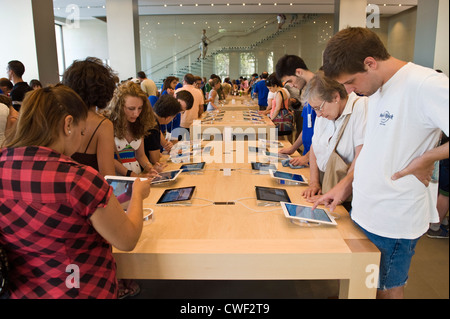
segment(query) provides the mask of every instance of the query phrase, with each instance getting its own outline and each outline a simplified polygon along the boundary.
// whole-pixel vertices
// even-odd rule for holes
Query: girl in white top
[[[115,144],[115,168],[118,175],[123,175],[135,177],[139,176],[152,177],[157,174],[145,153],[143,138],[148,132],[150,128],[156,126],[156,120],[146,94],[142,91],[139,85],[130,80],[119,87],[116,91],[110,103],[111,113],[110,118],[114,126]],[[142,173],[141,166],[144,170]]]
[[[219,94],[216,92],[220,89],[220,85],[221,85],[218,79],[217,78],[213,78],[211,82],[212,89],[209,93],[209,98],[205,101],[209,102],[207,107],[207,111],[219,110]]]
[[[325,172],[328,160],[336,146],[339,133],[344,124],[346,117],[350,117],[346,125],[336,150],[343,160],[350,166],[349,170],[353,168],[354,163],[360,152],[364,142],[364,137],[367,118],[368,97],[358,97],[355,93],[347,94],[344,86],[335,81],[324,76],[323,72],[319,72],[309,81],[305,91],[304,97],[316,112],[317,116],[315,123],[311,149],[310,150],[310,178],[309,187],[304,191],[303,196],[309,201],[314,202],[322,192],[320,178],[320,172]]]

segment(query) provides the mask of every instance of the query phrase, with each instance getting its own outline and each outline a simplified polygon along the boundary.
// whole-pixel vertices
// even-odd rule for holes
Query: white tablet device
[[[110,185],[113,189],[113,193],[118,200],[122,207],[125,211],[127,210],[132,193],[132,187],[133,183],[136,178],[134,177],[114,176],[108,175],[104,178]]]
[[[289,155],[285,154],[278,153],[267,151],[266,152],[265,150],[264,155],[271,158],[275,158],[280,161],[292,158]]]
[[[287,218],[304,222],[320,223],[322,224],[337,225],[337,224],[333,217],[330,216],[328,212],[322,209],[317,208],[312,211],[311,207],[298,204],[289,203],[281,202],[281,206],[286,217]]]
[[[291,182],[293,183],[297,183],[308,184],[307,180],[303,175],[279,171],[270,169],[269,173],[273,179],[274,178],[278,180]]]
[[[259,139],[259,143],[263,146],[271,148],[275,148],[276,147],[281,148],[279,147],[283,148],[285,146],[279,141],[273,140]]]
[[[151,184],[158,184],[162,183],[175,181],[176,179],[183,170],[180,169],[178,170],[169,171],[158,173],[160,175],[159,177],[155,177],[152,181]]]

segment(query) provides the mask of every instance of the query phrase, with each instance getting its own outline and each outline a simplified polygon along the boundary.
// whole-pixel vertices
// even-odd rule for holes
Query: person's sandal
[[[118,282],[119,289],[118,294],[118,299],[124,299],[130,297],[137,296],[140,292],[140,288],[136,281],[129,279],[119,279]]]

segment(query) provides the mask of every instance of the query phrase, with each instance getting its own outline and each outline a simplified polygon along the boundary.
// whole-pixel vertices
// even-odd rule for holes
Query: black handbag
[[[8,273],[9,267],[8,260],[7,258],[5,249],[0,245],[0,296],[1,296],[5,293],[7,289],[8,279]]]

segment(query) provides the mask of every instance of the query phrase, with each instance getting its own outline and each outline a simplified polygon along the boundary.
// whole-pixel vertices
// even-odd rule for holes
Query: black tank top
[[[87,165],[92,167],[98,171],[99,169],[98,165],[97,154],[96,153],[92,154],[87,154],[86,152],[95,134],[100,126],[106,118],[104,118],[98,125],[94,132],[93,133],[88,143],[84,153],[77,152],[72,155],[71,157],[76,161],[82,164]]]

